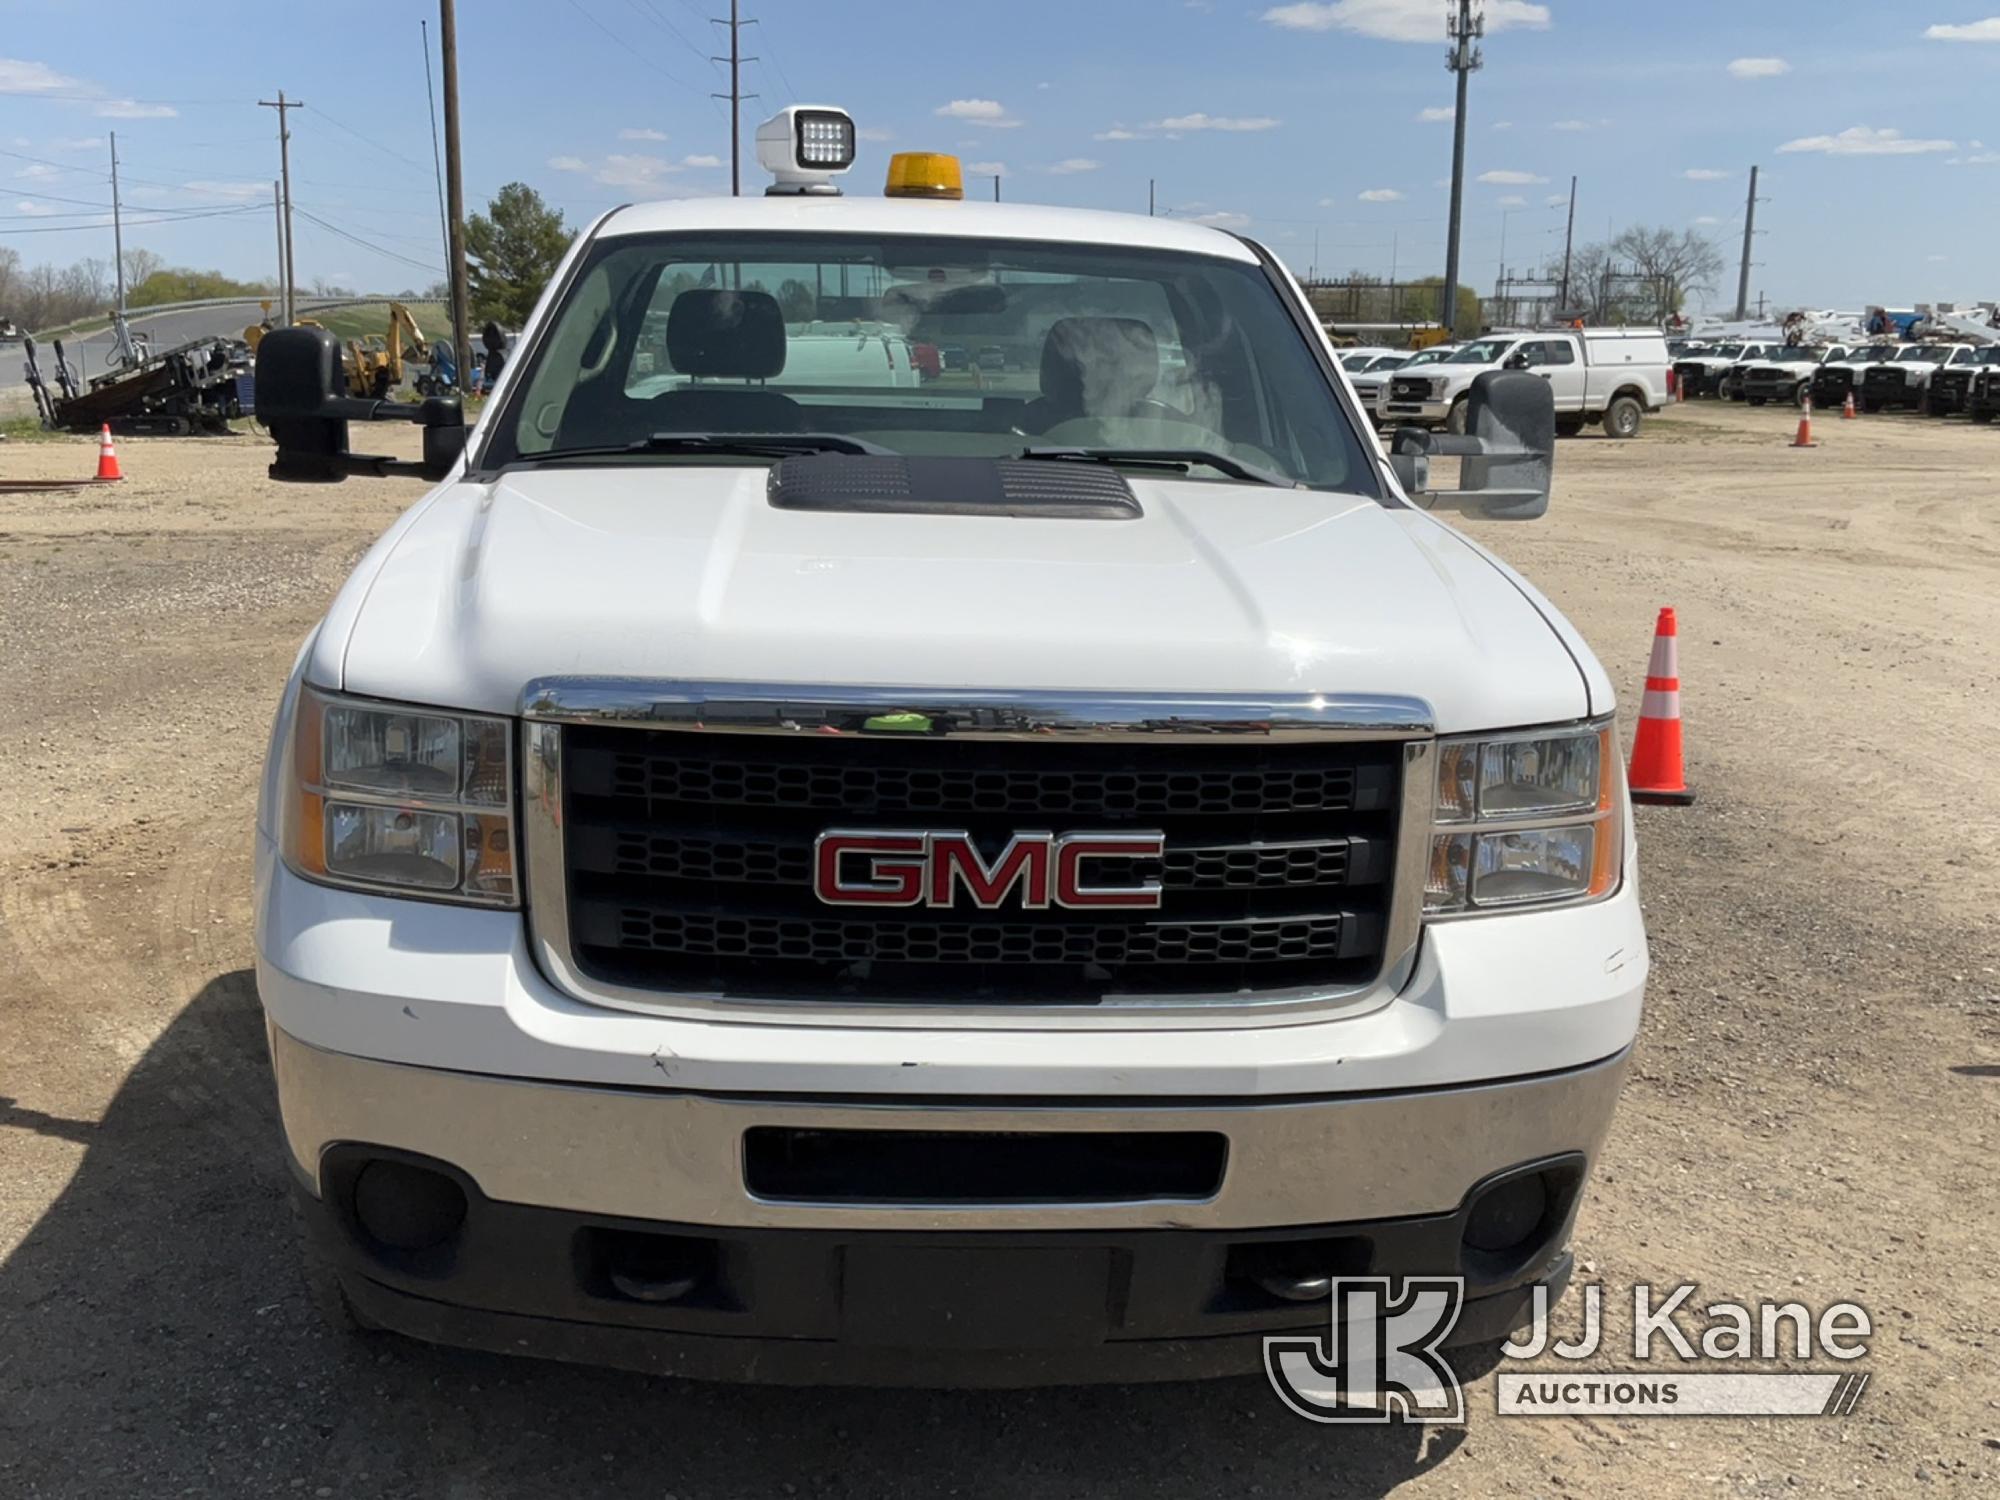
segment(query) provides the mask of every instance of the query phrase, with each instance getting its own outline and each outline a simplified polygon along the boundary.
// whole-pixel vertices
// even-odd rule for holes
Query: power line
[[[573,8],[614,43],[624,54],[637,58],[640,50],[612,29],[582,4],[582,0],[568,0]],[[646,65],[669,82],[680,88],[692,90],[692,86],[656,64],[648,61]]]
[[[628,0],[628,4],[656,22],[699,59],[705,60],[705,54],[681,32],[652,4],[652,0]]]
[[[423,262],[388,249],[356,235],[314,214],[294,203],[294,210],[301,217],[327,231],[364,249],[411,267],[440,275],[444,274],[443,268],[432,263]]]
[[[125,221],[127,227],[143,227],[151,225],[187,222],[189,220],[228,216],[263,212],[261,206],[240,206],[229,208],[183,214],[175,217],[161,218],[129,219]],[[18,236],[32,234],[89,231],[98,231],[108,226],[108,218],[91,223],[22,229],[0,229],[0,235]]]
[[[400,153],[326,113],[323,109],[312,107],[310,112],[372,148],[420,172],[423,168],[421,163]]]

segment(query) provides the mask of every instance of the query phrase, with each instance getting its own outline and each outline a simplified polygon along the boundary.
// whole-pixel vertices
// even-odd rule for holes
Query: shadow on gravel
[[[241,970],[211,980],[134,1069],[98,1127],[0,1114],[0,1124],[52,1130],[88,1144],[77,1175],[0,1271],[0,1494],[116,1496],[141,1493],[504,1496],[984,1496],[1101,1493],[1382,1495],[1442,1461],[1464,1442],[1461,1429],[1324,1429],[1286,1414],[1261,1378],[1192,1385],[981,1393],[723,1388],[434,1349],[387,1337],[352,1342],[321,1329],[297,1271],[288,1189],[253,977]]]

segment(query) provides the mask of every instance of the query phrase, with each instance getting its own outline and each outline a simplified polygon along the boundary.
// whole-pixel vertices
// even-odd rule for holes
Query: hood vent
[[[1070,519],[1133,520],[1144,514],[1124,476],[1111,467],[1081,463],[969,457],[919,457],[830,454],[813,454],[787,458],[770,470],[769,502],[774,508],[813,511]]]

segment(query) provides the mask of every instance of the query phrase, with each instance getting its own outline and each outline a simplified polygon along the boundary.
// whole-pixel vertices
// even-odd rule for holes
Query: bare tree
[[[140,247],[126,249],[123,255],[124,276],[127,286],[136,286],[144,282],[155,273],[166,268],[166,261],[161,255]]]
[[[1664,227],[1633,226],[1620,233],[1608,246],[1612,254],[1628,262],[1633,272],[1658,287],[1659,316],[1681,311],[1690,293],[1712,293],[1725,265],[1722,253],[1714,242],[1690,228],[1677,231]]]

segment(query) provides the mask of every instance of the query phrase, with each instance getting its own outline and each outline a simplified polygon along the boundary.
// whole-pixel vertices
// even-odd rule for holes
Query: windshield
[[[1504,354],[1513,344],[1513,340],[1484,340],[1465,345],[1446,358],[1448,363],[1485,364],[1498,363]]]
[[[1417,352],[1404,361],[1404,367],[1421,365],[1445,361],[1455,350],[1448,346],[1438,346]]]
[[[1360,372],[1372,368],[1380,358],[1376,353],[1369,353],[1350,354],[1342,356],[1342,367],[1350,372]]]
[[[1772,363],[1805,362],[1817,361],[1819,351],[1807,346],[1786,346],[1769,352],[1768,359]]]
[[[1912,346],[1901,351],[1895,356],[1896,362],[1942,362],[1950,352],[1947,348],[1936,346]]]
[[[1743,354],[1745,346],[1741,344],[1724,344],[1711,349],[1706,357],[1720,359],[1737,359]]]
[[[1892,345],[1880,345],[1858,350],[1846,357],[1851,362],[1873,362],[1886,361],[1896,357],[1896,347]]]
[[[691,445],[657,441],[671,435],[810,434],[905,455],[1002,457],[1051,446],[1139,453],[1202,453],[1318,488],[1374,487],[1370,465],[1325,373],[1266,273],[1255,263],[1148,249],[973,238],[732,233],[608,238],[591,249],[496,419],[486,466],[544,459],[654,443],[631,462],[690,462]],[[1188,477],[1222,481],[1224,468],[1195,463]],[[712,449],[693,461],[731,461]]]

